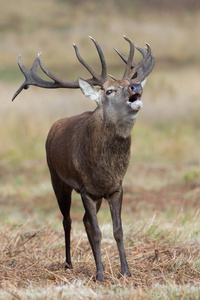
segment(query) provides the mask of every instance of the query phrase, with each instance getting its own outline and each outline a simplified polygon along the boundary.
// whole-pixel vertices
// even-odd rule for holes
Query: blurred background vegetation
[[[129,45],[123,38],[124,34],[133,40],[137,45],[144,47],[144,41],[149,43],[156,58],[156,65],[146,84],[143,97],[144,107],[139,116],[133,131],[132,156],[129,170],[125,179],[125,186],[145,186],[145,188],[155,188],[176,182],[186,184],[200,181],[200,159],[199,155],[200,133],[200,87],[199,83],[200,75],[200,41],[199,37],[200,21],[200,2],[193,0],[148,1],[112,0],[97,1],[87,0],[76,1],[56,0],[20,0],[16,2],[9,0],[1,0],[0,23],[0,131],[1,142],[0,157],[1,194],[6,199],[11,195],[28,196],[30,192],[38,194],[52,193],[46,164],[44,147],[46,136],[51,125],[57,119],[80,113],[86,110],[94,109],[95,104],[84,98],[79,90],[49,90],[32,87],[27,91],[23,91],[12,104],[12,96],[24,79],[17,65],[17,57],[20,52],[25,67],[30,68],[38,52],[42,51],[42,58],[44,63],[52,72],[65,79],[75,79],[79,76],[87,78],[88,74],[76,59],[72,43],[76,43],[79,48],[81,54],[88,63],[98,70],[99,66],[99,60],[95,48],[88,35],[92,36],[99,42],[106,57],[109,72],[120,79],[124,70],[124,65],[112,48],[115,47],[127,54],[129,50]],[[136,60],[140,59],[140,55],[136,53]]]
[[[98,63],[96,53],[87,36],[92,35],[99,41],[105,53],[110,68],[120,69],[122,64],[114,52],[112,48],[117,47],[124,51],[128,51],[128,46],[122,39],[123,34],[129,36],[138,45],[143,46],[145,41],[150,43],[157,59],[157,69],[166,68],[170,70],[186,66],[190,68],[200,63],[199,51],[200,47],[200,41],[198,36],[200,23],[199,18],[199,2],[194,0],[159,1],[155,0],[149,1],[145,0],[139,1],[121,0],[95,1],[84,1],[44,0],[40,1],[26,0],[19,0],[17,4],[9,0],[2,0],[0,16],[1,60],[1,78],[7,80],[14,80],[19,79],[19,73],[16,67],[16,57],[20,52],[25,63],[30,64],[39,51],[43,51],[44,61],[50,68],[67,76],[78,75],[81,69],[74,54],[72,43],[77,43],[83,56],[94,64]]]

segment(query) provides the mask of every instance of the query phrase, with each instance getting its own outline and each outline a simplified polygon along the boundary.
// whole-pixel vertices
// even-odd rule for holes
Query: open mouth
[[[130,97],[127,101],[126,104],[130,107],[133,112],[138,112],[143,106],[143,104],[141,100],[141,95],[140,93],[136,93]]]
[[[134,101],[141,100],[141,94],[139,93],[137,93],[133,95],[129,98],[128,102],[133,103]]]

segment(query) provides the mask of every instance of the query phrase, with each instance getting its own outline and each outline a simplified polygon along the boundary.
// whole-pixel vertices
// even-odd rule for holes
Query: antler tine
[[[18,56],[18,60],[17,60],[19,67],[21,71],[25,77],[25,81],[24,82],[21,86],[16,92],[13,97],[12,100],[13,101],[22,90],[25,89],[29,88],[30,85],[34,85],[42,87],[50,88],[51,87],[58,87],[56,86],[52,86],[53,83],[42,79],[38,76],[37,71],[38,65],[40,61],[40,53],[37,58],[34,61],[30,70],[27,69],[22,62],[21,57],[21,55]]]
[[[114,80],[114,81],[118,81],[118,79],[112,75],[110,74],[108,74],[110,78]]]
[[[115,48],[114,49],[116,52],[125,63],[127,63],[128,59],[122,52]]]
[[[19,55],[17,61],[18,64],[21,71],[25,77],[25,81],[24,82],[20,87],[15,93],[12,99],[12,102],[24,88],[25,89],[26,89],[30,86],[27,83],[28,80],[27,79],[29,69],[28,71],[23,64],[21,59],[21,55]]]
[[[142,74],[138,75],[143,79],[148,76],[151,72],[155,64],[155,58],[152,52],[151,53],[151,54],[146,62],[141,68],[142,69],[140,73]],[[142,54],[143,58],[144,58],[147,52],[146,50],[137,46],[135,46],[138,51]]]
[[[94,43],[98,52],[101,63],[102,69],[101,77],[105,82],[107,79],[107,70],[105,58],[103,53],[102,50],[97,42],[93,37],[89,36],[89,37]]]
[[[115,48],[114,49],[124,62],[127,63],[128,59],[122,52]],[[132,70],[136,65],[136,63],[132,62],[131,67]]]
[[[125,35],[123,36],[125,40],[129,42],[130,46],[129,56],[127,60],[126,67],[123,77],[123,79],[129,79],[130,77],[130,72],[132,64],[133,56],[134,56],[134,52],[135,48],[133,42],[128,38]],[[119,54],[118,51],[117,52],[123,60],[125,60],[122,58],[124,57],[120,55],[120,51]]]
[[[144,55],[142,60],[138,63],[136,65],[132,70],[130,78],[132,78],[141,67],[146,63],[149,58],[151,54],[151,49],[149,45],[149,44],[146,43],[147,47],[147,50],[145,55]]]
[[[73,44],[75,51],[77,57],[79,61],[89,72],[93,77],[93,79],[96,79],[96,84],[98,85],[102,85],[107,79],[107,72],[105,59],[102,51],[99,45],[96,41],[96,40],[91,37],[90,37],[91,39],[94,43],[98,52],[100,59],[102,68],[102,72],[101,75],[99,75],[90,67],[88,63],[84,61],[84,60],[80,55],[79,51],[76,45],[74,44]]]
[[[48,83],[53,83],[55,88],[59,87],[68,88],[79,88],[79,86],[78,81],[74,81],[64,80],[60,78],[47,69],[44,65],[41,59],[41,53],[39,53],[38,56],[39,64],[41,68],[42,71],[50,78],[55,82],[50,82]]]

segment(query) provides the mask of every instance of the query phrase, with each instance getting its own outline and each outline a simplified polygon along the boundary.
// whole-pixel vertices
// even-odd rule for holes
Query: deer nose
[[[132,91],[130,92],[137,94],[135,93],[141,94],[142,92],[142,88],[141,84],[130,84],[128,87],[129,91]]]

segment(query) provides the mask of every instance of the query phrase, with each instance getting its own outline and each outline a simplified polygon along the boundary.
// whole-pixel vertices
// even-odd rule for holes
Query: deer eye
[[[115,92],[115,90],[110,90],[112,89],[106,91],[106,95],[109,95]]]

